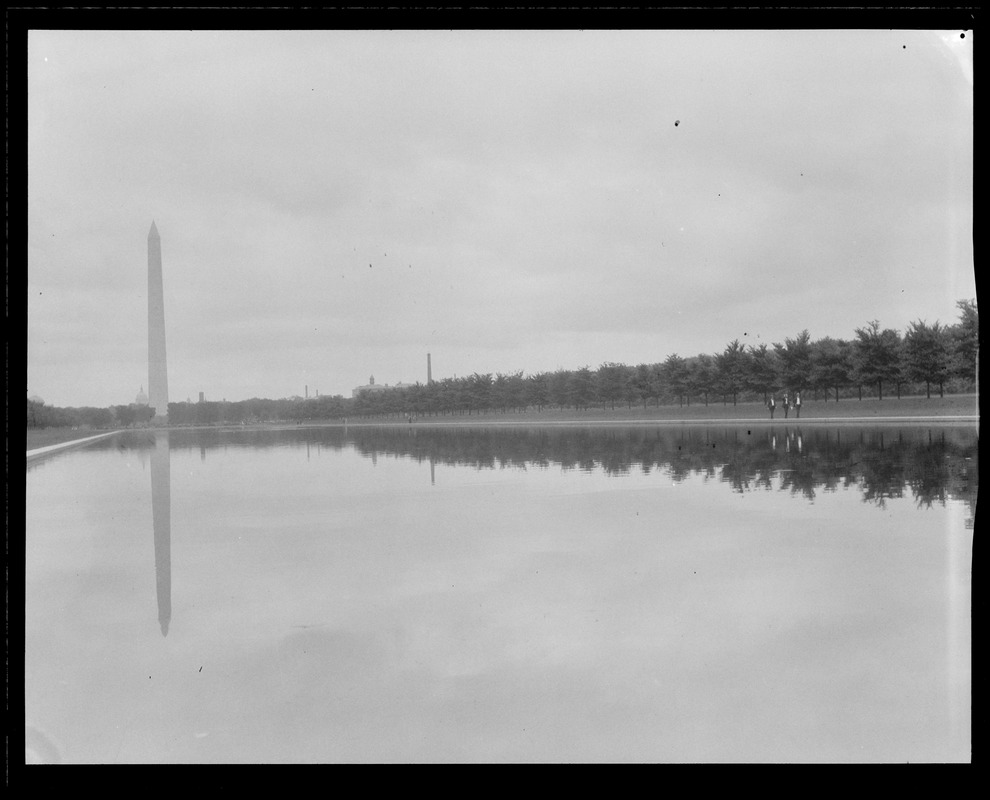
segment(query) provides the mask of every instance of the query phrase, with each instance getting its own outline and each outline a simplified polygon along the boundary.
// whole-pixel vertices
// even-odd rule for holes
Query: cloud
[[[206,361],[206,353],[252,356],[285,386],[297,382],[295,365],[318,357],[313,335],[326,336],[338,392],[364,381],[373,361],[397,373],[428,347],[440,348],[457,371],[578,365],[607,350],[614,361],[646,357],[646,346],[622,352],[632,342],[676,343],[679,352],[711,352],[761,318],[766,329],[793,335],[806,327],[845,337],[865,317],[952,317],[955,293],[975,295],[972,272],[972,97],[944,43],[930,32],[810,31],[369,31],[111,32],[35,31],[29,53],[29,271],[32,291],[108,290],[103,309],[144,291],[146,231],[154,219],[162,234],[171,361],[185,373],[195,360],[199,385],[231,367]],[[139,307],[121,317],[117,338],[140,337]],[[90,313],[70,303],[62,316]],[[554,348],[541,356],[535,339]]]

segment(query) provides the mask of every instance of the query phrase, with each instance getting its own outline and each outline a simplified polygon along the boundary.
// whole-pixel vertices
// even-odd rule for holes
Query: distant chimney
[[[432,384],[431,356],[429,352],[427,355],[427,381],[428,385]]]
[[[308,399],[308,385],[305,385],[305,398]]]
[[[201,391],[200,393],[199,391],[199,402],[202,403],[205,401],[204,392]]]

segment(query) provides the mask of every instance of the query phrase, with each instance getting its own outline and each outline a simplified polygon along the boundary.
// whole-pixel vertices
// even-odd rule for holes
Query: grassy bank
[[[27,445],[27,451],[84,438],[96,435],[105,431],[90,429],[50,428],[42,429],[27,429]]]
[[[448,424],[530,424],[562,422],[597,423],[631,421],[684,421],[769,419],[769,411],[760,403],[723,404],[719,402],[708,404],[647,406],[637,405],[603,409],[599,406],[582,410],[566,409],[511,411],[505,413],[463,414],[418,417],[416,422]],[[863,418],[867,419],[943,417],[978,416],[978,407],[976,394],[928,398],[922,397],[885,398],[882,402],[872,398],[862,400],[844,399],[838,402],[810,401],[803,404],[800,420],[805,421]],[[94,435],[101,431],[49,428],[27,430],[27,451]],[[354,424],[406,423],[406,417],[393,417],[387,418],[350,417],[347,422]],[[251,428],[296,427],[296,421],[247,426]],[[302,425],[340,424],[340,420],[303,420]],[[774,418],[775,422],[785,420],[783,409],[778,406]],[[792,411],[787,421],[797,419]]]
[[[705,404],[648,406],[645,410],[642,404],[603,409],[599,406],[581,410],[567,409],[515,412],[436,416],[428,415],[418,417],[417,421],[427,423],[479,423],[490,422],[507,423],[560,422],[571,421],[592,423],[628,420],[645,421],[684,420],[688,421],[769,419],[769,410],[761,403],[751,402],[734,405],[719,403]],[[948,396],[944,398],[907,397],[879,400],[872,398],[862,400],[844,399],[838,402],[811,401],[803,403],[800,419],[804,421],[851,418],[932,417],[977,416],[978,411],[976,394]],[[351,418],[352,422],[404,421],[393,416],[389,419]],[[774,421],[785,419],[783,408],[777,406]],[[797,419],[793,409],[787,420]]]

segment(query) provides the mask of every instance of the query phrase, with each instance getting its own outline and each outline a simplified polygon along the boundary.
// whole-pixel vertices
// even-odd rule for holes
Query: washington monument
[[[161,251],[161,241],[154,221],[148,235],[148,313],[149,405],[155,409],[155,418],[166,418],[168,411],[168,396],[163,287]]]

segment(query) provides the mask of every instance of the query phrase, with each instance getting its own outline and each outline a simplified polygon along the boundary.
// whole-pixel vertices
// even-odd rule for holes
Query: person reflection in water
[[[775,411],[775,399],[772,393],[767,404],[770,414],[770,418],[773,419]]]

